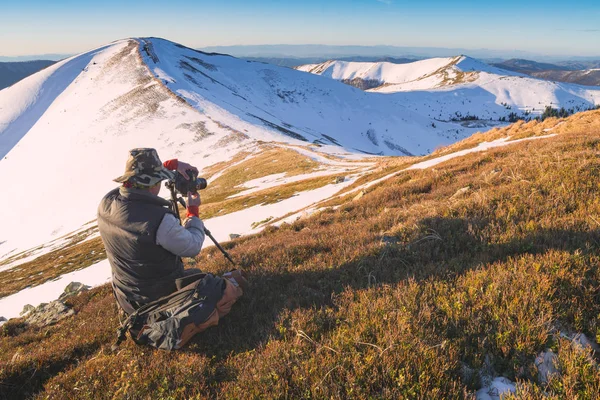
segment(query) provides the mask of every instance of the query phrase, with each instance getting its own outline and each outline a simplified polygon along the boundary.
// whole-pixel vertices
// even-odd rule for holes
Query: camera
[[[206,179],[197,177],[198,173],[196,171],[189,169],[191,170],[186,170],[186,172],[190,178],[189,180],[185,179],[183,175],[178,172],[177,171],[174,184],[177,192],[181,193],[183,195],[187,195],[188,192],[195,193],[206,188],[207,187],[207,183]]]

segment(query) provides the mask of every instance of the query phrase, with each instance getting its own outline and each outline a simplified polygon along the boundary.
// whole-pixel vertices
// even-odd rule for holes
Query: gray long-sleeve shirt
[[[194,257],[201,251],[205,237],[203,221],[196,217],[191,217],[185,220],[182,227],[174,214],[165,214],[159,226],[156,236],[156,243],[177,256],[184,257]]]

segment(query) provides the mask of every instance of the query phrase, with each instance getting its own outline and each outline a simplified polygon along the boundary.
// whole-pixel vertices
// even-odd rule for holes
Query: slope
[[[388,155],[422,154],[434,148],[433,143],[443,144],[453,137],[473,133],[456,124],[440,124],[437,128],[432,127],[433,120],[408,110],[404,105],[390,103],[385,96],[370,95],[330,80],[305,74],[292,70],[259,63],[255,63],[217,54],[209,54],[186,48],[161,39],[146,39],[148,44],[144,49],[144,59],[156,76],[172,90],[198,110],[239,131],[248,130],[247,123],[256,129],[278,132],[277,138],[295,144],[311,143],[340,146],[348,151]],[[274,140],[271,134],[266,140]]]
[[[0,337],[0,394],[5,397],[72,398],[156,397],[187,398],[320,397],[349,398],[464,398],[477,393],[482,399],[491,378],[501,375],[518,382],[518,397],[597,398],[600,379],[595,355],[573,339],[578,331],[594,338],[600,326],[598,253],[600,206],[598,202],[600,112],[593,111],[578,120],[544,121],[545,126],[572,127],[556,136],[454,158],[431,169],[405,169],[407,165],[394,158],[366,178],[367,182],[394,171],[399,174],[367,189],[362,198],[353,201],[354,194],[330,200],[318,214],[228,243],[227,248],[248,272],[254,287],[223,322],[195,339],[183,352],[166,354],[124,343],[117,353],[108,352],[118,320],[108,285],[66,301],[78,312],[54,326],[39,329],[15,320],[3,325]],[[559,372],[544,383],[538,372],[536,356],[550,347]],[[206,271],[219,273],[230,267],[210,248],[194,261]],[[505,133],[526,138],[531,126],[506,128]]]

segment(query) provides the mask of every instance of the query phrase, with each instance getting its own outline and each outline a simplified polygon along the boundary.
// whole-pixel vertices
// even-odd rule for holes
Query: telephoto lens
[[[175,188],[180,194],[186,195],[190,192],[194,193],[200,190],[206,189],[207,185],[207,180],[204,178],[198,178],[197,173],[193,170],[188,170],[187,173],[190,178],[189,180],[184,178],[184,176],[178,172],[177,172],[175,180]]]
[[[196,185],[197,190],[202,190],[207,188],[207,180],[204,178],[197,178],[195,187]]]

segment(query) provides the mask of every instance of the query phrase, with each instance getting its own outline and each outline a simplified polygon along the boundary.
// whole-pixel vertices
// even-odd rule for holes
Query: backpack
[[[228,314],[232,306],[243,293],[239,283],[246,282],[240,271],[236,270],[223,275],[227,278],[216,277],[211,274],[197,274],[178,279],[176,283],[178,290],[173,293],[146,304],[136,310],[128,316],[117,331],[117,342],[111,347],[114,352],[119,345],[126,337],[127,331],[136,344],[147,345],[167,351],[180,349],[196,334],[218,324],[220,318]]]

